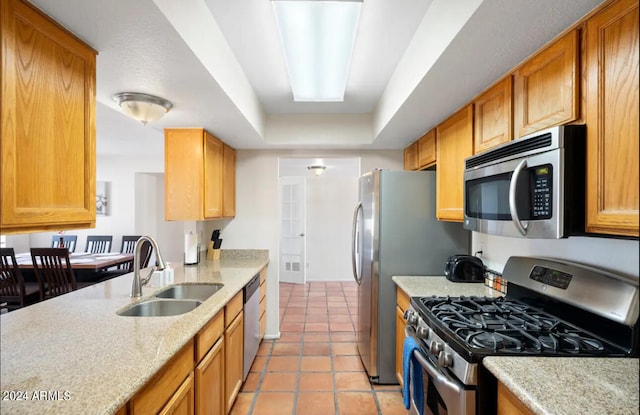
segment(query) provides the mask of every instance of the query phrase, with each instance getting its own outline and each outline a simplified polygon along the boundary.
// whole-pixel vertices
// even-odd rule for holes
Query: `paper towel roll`
[[[184,264],[187,265],[198,264],[198,252],[197,235],[192,232],[187,233],[189,234],[185,234],[184,245]]]

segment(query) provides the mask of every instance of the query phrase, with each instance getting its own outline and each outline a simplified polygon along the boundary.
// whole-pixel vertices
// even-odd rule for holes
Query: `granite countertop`
[[[0,401],[0,412],[15,414],[113,414],[121,407],[232,298],[268,263],[268,250],[221,250],[221,261],[203,261],[197,266],[175,266],[173,281],[162,281],[159,277],[143,287],[143,297],[135,300],[129,297],[133,277],[131,273],[0,316],[0,387],[2,394]],[[116,311],[132,303],[145,300],[164,286],[184,282],[216,282],[224,284],[223,288],[194,310],[178,316],[162,317],[125,317],[116,315]],[[40,390],[50,394],[49,400],[34,400]]]
[[[487,357],[482,360],[484,366],[535,414],[564,414],[568,415],[599,414],[608,414],[625,415],[639,413],[639,358],[588,358],[566,357]]]
[[[396,284],[400,288],[411,297],[416,296],[430,296],[434,295],[441,296],[477,296],[500,297],[502,293],[486,286],[482,283],[466,283],[452,282],[448,280],[443,276],[393,276],[392,279]]]

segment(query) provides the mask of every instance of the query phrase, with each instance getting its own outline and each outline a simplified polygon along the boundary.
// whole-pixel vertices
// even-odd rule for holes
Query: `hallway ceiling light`
[[[173,106],[171,102],[163,98],[142,93],[122,92],[114,95],[113,98],[127,115],[141,122],[146,125],[148,122],[155,121],[163,117]]]
[[[272,0],[273,7],[292,89],[294,101],[343,102],[362,1],[362,0],[321,1],[317,0]]]
[[[322,165],[312,165],[307,167],[307,169],[311,171],[315,176],[318,176],[322,174],[326,168],[326,166]]]

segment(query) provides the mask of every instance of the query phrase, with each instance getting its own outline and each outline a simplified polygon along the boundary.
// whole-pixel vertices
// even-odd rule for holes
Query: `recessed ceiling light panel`
[[[343,101],[362,2],[356,1],[272,0],[272,3],[281,40],[293,95],[295,101],[312,101],[339,102]]]

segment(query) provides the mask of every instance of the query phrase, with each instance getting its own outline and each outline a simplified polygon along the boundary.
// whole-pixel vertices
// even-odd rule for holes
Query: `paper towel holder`
[[[200,244],[197,244],[196,246],[197,252],[195,256],[195,262],[187,262],[187,253],[184,253],[184,265],[195,265],[199,264],[200,260]]]

